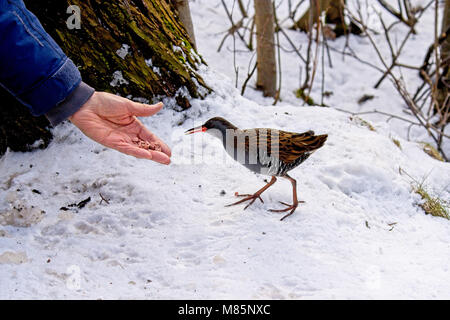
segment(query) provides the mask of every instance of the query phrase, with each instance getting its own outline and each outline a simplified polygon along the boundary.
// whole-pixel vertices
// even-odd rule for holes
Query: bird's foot
[[[236,191],[234,195],[237,197],[245,197],[254,196],[251,194],[240,194],[237,192]]]
[[[279,220],[282,221],[289,216],[293,214],[298,206],[298,203],[304,203],[304,201],[298,201],[295,203],[291,205],[280,201],[280,203],[288,207],[284,209],[269,209],[270,212],[285,212],[289,211],[289,213],[284,216]]]
[[[227,207],[236,205],[242,203],[246,201],[250,201],[246,206],[244,209],[244,210],[248,208],[250,205],[254,203],[256,199],[259,199],[263,204],[264,202],[260,196],[260,194],[259,193],[251,194],[240,194],[236,192],[235,195],[235,196],[240,197],[245,197],[245,198],[234,203],[225,206]]]
[[[293,205],[280,201],[278,202],[280,203],[288,207],[294,206]],[[305,201],[297,201],[297,204],[301,203],[305,203]]]

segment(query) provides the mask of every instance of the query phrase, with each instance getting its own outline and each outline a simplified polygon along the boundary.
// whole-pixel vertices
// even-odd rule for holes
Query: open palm
[[[170,164],[171,149],[155,135],[146,128],[137,117],[145,117],[154,115],[163,107],[162,103],[151,105],[137,103],[119,96],[103,92],[95,92],[91,98],[74,114],[69,118],[71,122],[77,126],[86,136],[103,145],[121,152],[138,158],[149,159],[164,164]],[[152,150],[140,147],[139,142],[147,142],[153,145],[160,146],[156,150]]]

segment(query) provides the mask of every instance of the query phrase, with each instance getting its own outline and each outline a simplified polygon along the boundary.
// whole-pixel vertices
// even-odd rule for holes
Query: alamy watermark
[[[173,163],[183,165],[204,164],[204,165],[221,163],[228,164],[237,162],[263,174],[275,174],[275,172],[270,172],[267,170],[276,170],[279,162],[279,131],[267,129],[249,129],[244,131],[231,129],[226,129],[224,133],[217,129],[212,128],[204,132],[195,133],[191,135],[184,135],[181,137],[184,141],[180,142],[181,131],[172,133],[172,144],[173,152],[176,156],[172,157]]]
[[[66,12],[67,14],[71,14],[66,21],[67,28],[70,30],[77,29],[81,29],[81,11],[78,5],[71,5],[67,8]]]
[[[67,268],[66,272],[68,276],[66,280],[66,287],[71,290],[79,290],[81,287],[81,270],[79,266],[75,265],[72,265]]]

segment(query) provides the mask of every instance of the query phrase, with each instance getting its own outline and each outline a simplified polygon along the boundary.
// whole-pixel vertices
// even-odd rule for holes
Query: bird
[[[286,218],[294,213],[299,204],[305,201],[299,201],[297,197],[297,183],[295,179],[288,175],[288,172],[295,168],[305,161],[311,154],[323,146],[328,136],[327,134],[317,135],[311,130],[301,133],[290,132],[281,130],[266,128],[240,129],[224,118],[219,117],[215,117],[208,120],[203,124],[185,131],[185,134],[191,134],[201,132],[206,132],[217,138],[221,139],[226,152],[235,160],[240,163],[253,172],[271,176],[271,180],[263,187],[253,194],[240,194],[236,191],[235,196],[244,198],[226,206],[234,206],[249,201],[244,209],[245,210],[258,199],[263,203],[264,202],[260,195],[277,181],[277,177],[281,177],[290,181],[292,186],[293,204],[279,202],[287,207],[283,209],[270,209],[269,211],[278,213],[287,212],[280,220],[282,221]]]

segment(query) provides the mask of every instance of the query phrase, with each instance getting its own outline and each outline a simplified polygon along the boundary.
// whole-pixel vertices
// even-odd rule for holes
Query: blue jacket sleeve
[[[81,82],[81,76],[78,69],[70,59],[65,55],[57,44],[45,31],[39,21],[31,12],[27,10],[22,0],[0,0],[0,84],[26,106],[30,108],[33,115],[53,115],[53,120],[50,116],[51,124],[56,124],[68,117],[81,107],[80,103],[84,103],[93,94],[93,89]]]

